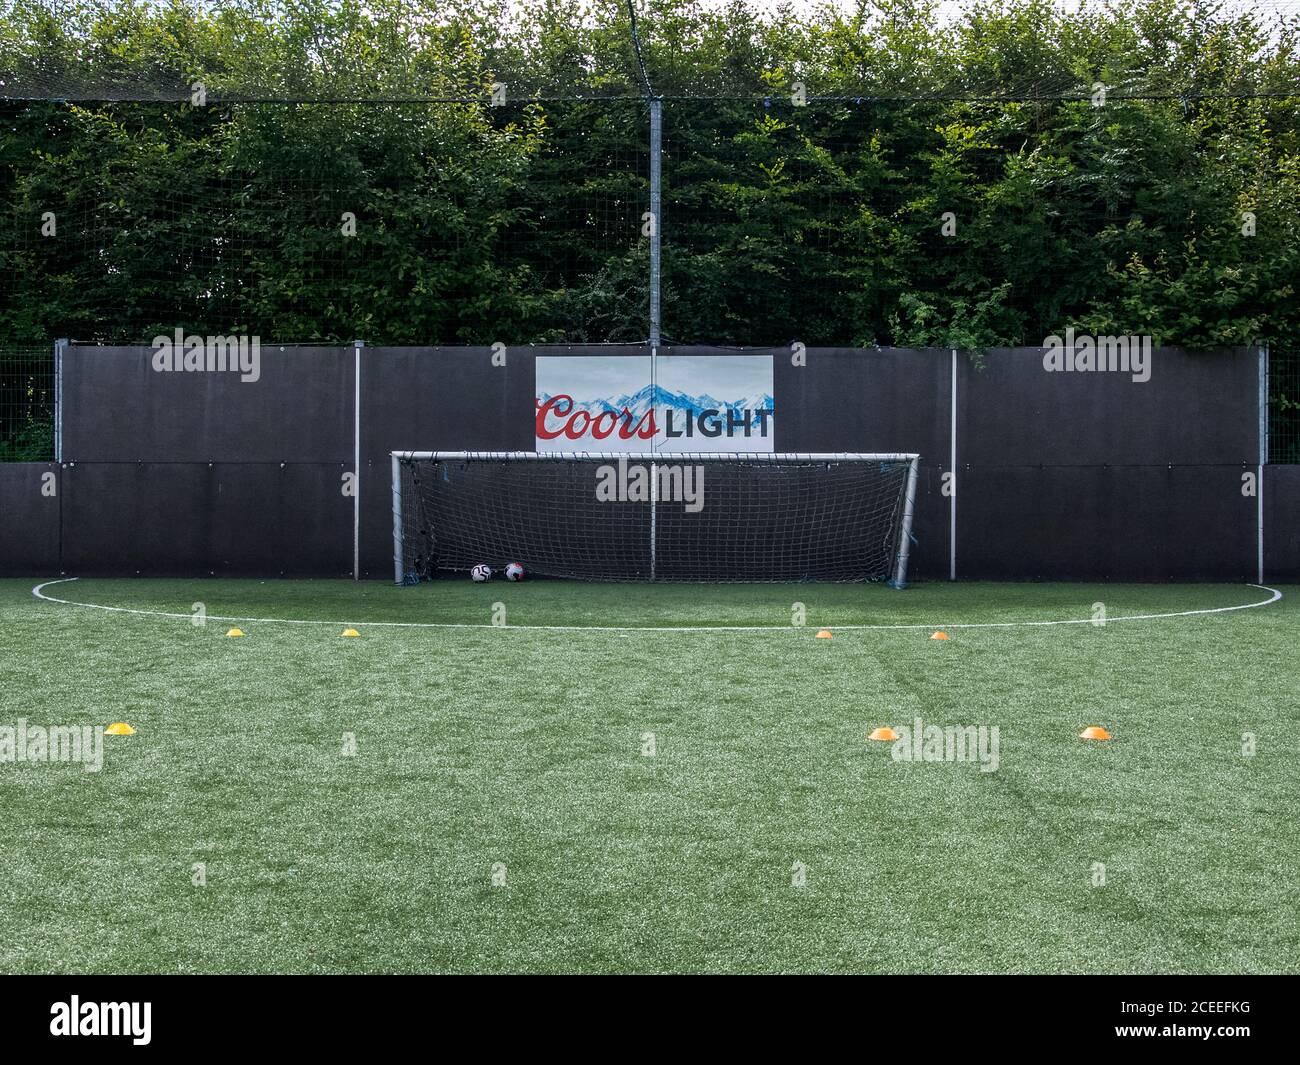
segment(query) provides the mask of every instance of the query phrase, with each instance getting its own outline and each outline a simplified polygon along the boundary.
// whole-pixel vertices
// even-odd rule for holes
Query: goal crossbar
[[[503,462],[536,463],[565,462],[642,463],[651,466],[651,497],[649,542],[651,562],[650,579],[654,580],[655,527],[658,481],[654,467],[665,465],[726,462],[750,465],[816,463],[907,464],[907,474],[901,502],[898,542],[889,583],[899,589],[906,585],[919,469],[920,453],[896,452],[714,452],[442,451],[392,451],[391,460],[395,583],[406,584],[402,480],[403,463],[428,462]]]

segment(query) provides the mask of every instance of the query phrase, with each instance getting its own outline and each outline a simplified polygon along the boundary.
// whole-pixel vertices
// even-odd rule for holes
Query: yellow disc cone
[[[816,633],[816,638],[821,639],[833,639],[833,634],[829,630],[823,629]]]
[[[346,628],[342,633],[342,637],[359,637],[360,635],[359,631],[354,628]]]
[[[104,730],[106,735],[132,735],[136,732],[128,723],[122,722],[115,722],[109,726]]]
[[[229,637],[242,637],[246,635],[242,629],[235,627],[227,631],[226,636]]]
[[[930,637],[931,640],[949,641],[951,639],[946,632],[940,631],[935,631]]]
[[[877,728],[870,733],[868,739],[876,741],[881,741],[885,742],[898,740],[899,736],[892,728],[887,726]]]
[[[1086,740],[1106,741],[1112,738],[1111,734],[1103,727],[1097,726],[1089,726],[1080,733],[1080,738]]]

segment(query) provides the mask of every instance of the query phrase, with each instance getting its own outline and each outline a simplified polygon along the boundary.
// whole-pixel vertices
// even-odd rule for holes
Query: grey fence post
[[[949,483],[950,529],[950,538],[949,579],[954,582],[957,578],[957,494],[958,490],[957,459],[958,440],[957,421],[958,353],[954,347],[951,352],[950,417],[950,479]]]
[[[359,339],[354,341],[354,468],[353,495],[354,504],[353,525],[353,580],[359,581],[360,575],[361,465],[361,451],[362,363],[361,352],[365,342]]]
[[[54,459],[56,463],[62,463],[63,413],[63,378],[64,354],[71,341],[66,338],[56,340],[54,349],[55,371],[55,389],[53,423],[54,437]]]
[[[1263,584],[1265,577],[1265,533],[1264,488],[1265,467],[1269,460],[1269,386],[1268,345],[1262,342],[1258,348],[1258,366],[1259,448],[1256,487],[1257,511],[1257,583]]]

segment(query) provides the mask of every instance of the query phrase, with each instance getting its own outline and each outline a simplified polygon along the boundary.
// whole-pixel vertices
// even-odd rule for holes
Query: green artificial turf
[[[69,764],[0,763],[0,970],[7,972],[747,971],[1050,972],[1295,972],[1300,965],[1300,773],[1300,588],[1269,607],[1208,615],[1076,625],[951,629],[948,643],[929,639],[930,625],[1089,618],[1099,601],[1110,616],[1183,611],[1260,601],[1268,594],[1246,586],[918,584],[904,592],[861,586],[674,586],[443,582],[402,590],[378,582],[86,580],[48,587],[50,596],[146,611],[325,621],[321,626],[240,620],[245,639],[226,638],[229,625],[57,605],[32,597],[32,581],[0,581],[0,725],[130,722],[136,735],[108,738],[100,773]],[[897,761],[868,731],[923,722],[999,728],[999,765]],[[1111,743],[1079,741],[1084,725],[1108,727]],[[380,622],[437,623],[471,627],[383,627]],[[805,604],[806,626],[790,625],[795,602]],[[744,626],[754,631],[690,631],[691,626]],[[1256,754],[1243,756],[1243,733],[1255,734]],[[195,862],[206,865],[206,886],[193,885]]]

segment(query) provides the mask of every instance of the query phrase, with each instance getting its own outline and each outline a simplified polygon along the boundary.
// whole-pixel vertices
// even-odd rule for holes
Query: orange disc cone
[[[1089,726],[1080,733],[1080,738],[1085,740],[1106,741],[1112,738],[1111,734],[1103,727],[1097,726]]]
[[[870,740],[886,742],[899,740],[899,735],[891,728],[886,726],[874,729],[869,735]]]
[[[817,632],[816,638],[821,639],[832,639],[834,635],[828,630],[824,629]]]
[[[136,732],[128,723],[122,722],[115,722],[106,728],[104,731],[106,735],[132,735]]]
[[[237,627],[229,629],[225,636],[229,637],[242,637],[246,635],[244,631]]]
[[[931,635],[930,639],[933,640],[949,641],[951,639],[945,631],[936,631]]]

